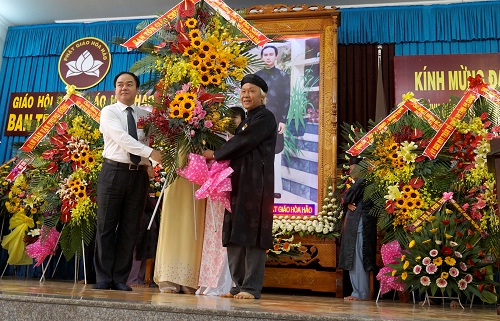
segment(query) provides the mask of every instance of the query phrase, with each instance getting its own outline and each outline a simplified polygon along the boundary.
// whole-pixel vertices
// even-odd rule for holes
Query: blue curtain
[[[446,42],[496,39],[500,38],[500,1],[485,1],[456,4],[421,6],[406,6],[341,9],[341,24],[338,30],[339,44],[379,44],[396,43],[394,44],[413,42],[423,43],[428,42]]]
[[[119,72],[128,69],[144,55],[136,51],[127,51],[127,49],[112,43],[115,37],[129,38],[137,32],[136,27],[142,20],[102,22],[88,24],[59,24],[13,27],[9,28],[7,33],[3,56],[2,69],[0,73],[0,106],[4,106],[0,111],[0,119],[4,120],[1,125],[0,148],[0,165],[11,158],[16,151],[12,146],[23,142],[27,137],[9,136],[4,136],[8,111],[7,107],[10,100],[10,94],[16,92],[65,92],[65,85],[59,77],[58,72],[59,56],[69,44],[81,38],[88,37],[94,37],[103,40],[108,46],[112,55],[110,69],[105,79],[96,86],[88,90],[95,91],[113,90],[113,78]]]

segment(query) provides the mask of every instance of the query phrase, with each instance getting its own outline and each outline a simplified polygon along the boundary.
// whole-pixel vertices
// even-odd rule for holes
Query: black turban
[[[267,93],[268,89],[267,83],[259,76],[255,74],[246,74],[241,81],[241,86],[242,86],[246,83],[250,83],[255,85],[259,87],[266,93]]]

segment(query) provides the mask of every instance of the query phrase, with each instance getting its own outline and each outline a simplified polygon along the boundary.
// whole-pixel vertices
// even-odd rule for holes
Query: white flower
[[[401,193],[399,189],[397,183],[396,185],[390,186],[388,186],[388,194],[384,196],[385,199],[390,200],[394,200],[400,198],[402,194]]]
[[[77,76],[83,73],[87,75],[99,77],[100,73],[98,68],[104,63],[98,60],[94,60],[92,54],[86,49],[77,59],[76,61],[71,61],[67,63],[68,69],[66,76],[66,78],[73,76]]]

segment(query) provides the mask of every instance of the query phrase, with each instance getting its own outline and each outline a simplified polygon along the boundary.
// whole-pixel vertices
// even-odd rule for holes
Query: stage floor
[[[91,285],[62,281],[47,281],[40,283],[39,280],[7,278],[0,279],[0,305],[2,312],[2,320],[14,320],[9,317],[9,313],[17,312],[30,304],[30,310],[40,308],[48,303],[59,305],[61,309],[72,309],[76,306],[81,306],[124,310],[144,311],[141,315],[148,319],[146,312],[159,311],[177,313],[177,317],[167,319],[186,320],[329,320],[473,320],[500,320],[493,305],[474,305],[471,309],[468,305],[463,308],[450,308],[449,304],[425,306],[388,300],[356,302],[347,302],[342,299],[324,295],[294,295],[293,290],[288,293],[263,292],[261,300],[240,300],[198,295],[160,293],[157,287],[145,288],[136,288],[131,292],[92,290]],[[25,320],[41,320],[43,314],[30,311]],[[9,302],[20,302],[16,310],[7,308]],[[122,321],[128,320],[126,315],[133,315],[125,313],[118,318]],[[59,311],[60,318],[53,317],[44,320],[53,320],[64,319]],[[17,316],[15,320],[23,320],[22,314]],[[87,319],[108,319],[93,316]],[[132,319],[138,321],[137,316]]]

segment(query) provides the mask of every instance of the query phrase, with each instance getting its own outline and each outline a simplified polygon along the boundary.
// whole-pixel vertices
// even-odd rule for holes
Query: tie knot
[[[130,106],[125,109],[129,112],[132,112],[133,110],[134,109]]]

